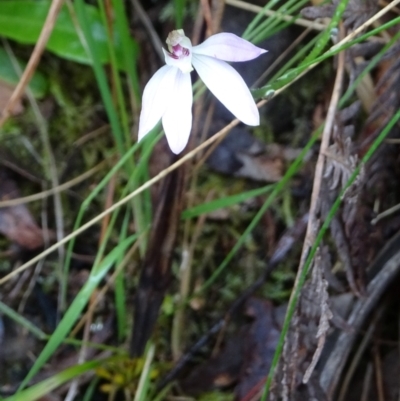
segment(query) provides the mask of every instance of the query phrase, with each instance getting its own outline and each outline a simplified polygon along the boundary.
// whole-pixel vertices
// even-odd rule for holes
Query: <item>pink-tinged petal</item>
[[[169,105],[162,118],[162,122],[169,146],[173,153],[178,154],[184,149],[188,141],[192,125],[192,107],[193,99],[191,79],[190,74],[181,72],[179,69],[175,79],[174,88],[170,94],[168,102]]]
[[[259,113],[253,98],[247,86],[241,76],[228,64],[223,61],[218,60],[208,56],[193,54],[192,63],[194,67],[205,84],[209,89],[225,106],[234,116],[244,123],[253,126],[259,125]]]
[[[177,73],[180,72],[177,68],[167,65],[160,68],[154,75],[147,84],[143,92],[142,107],[140,115],[138,137],[139,141],[157,125],[169,105],[170,95],[174,87]]]
[[[256,58],[267,51],[256,46],[232,33],[219,33],[210,37],[202,43],[192,48],[193,54],[204,55],[227,61],[232,62],[248,61]]]

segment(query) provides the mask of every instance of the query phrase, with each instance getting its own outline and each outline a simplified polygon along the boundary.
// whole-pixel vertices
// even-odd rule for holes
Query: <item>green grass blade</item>
[[[300,8],[308,2],[307,0],[289,0],[280,7],[277,11],[275,15],[267,17],[265,21],[264,21],[256,28],[254,30],[250,36],[250,40],[254,43],[257,43],[269,37],[288,26],[294,23],[294,21],[300,16],[293,15],[292,20],[288,22],[283,20],[281,16],[284,15],[291,15],[296,13],[299,8]],[[292,7],[293,3],[295,5]]]
[[[325,48],[327,44],[331,39],[331,35],[332,31],[338,27],[339,23],[342,19],[342,16],[347,6],[349,0],[341,0],[337,7],[333,16],[330,21],[328,26],[319,39],[313,49],[301,65],[313,60],[321,54]]]
[[[114,45],[113,30],[113,21],[108,21],[107,14],[105,9],[104,0],[98,0],[98,3],[102,20],[105,26],[111,25],[107,31],[108,32],[107,37],[108,48],[110,56],[110,60],[112,76],[113,85],[112,86],[115,90],[116,95],[117,111],[121,125],[124,137],[123,139],[124,145],[124,150],[130,147],[131,143],[129,125],[126,106],[124,97],[122,87],[120,76],[116,59],[116,54]]]
[[[146,353],[145,358],[145,363],[140,377],[137,391],[135,395],[134,401],[145,401],[148,399],[147,395],[151,378],[151,366],[155,353],[155,346],[151,343]]]
[[[138,55],[138,46],[136,42],[132,41],[129,26],[128,17],[127,19],[128,13],[125,7],[125,2],[118,0],[112,0],[113,8],[115,12],[115,18],[116,28],[120,38],[122,47],[122,56],[124,64],[124,69],[129,78],[129,88],[133,88],[134,99],[132,99],[135,103],[140,101],[140,90],[139,79],[137,74],[136,63]]]
[[[17,73],[14,67],[13,62],[7,52],[0,46],[0,79],[12,85],[17,85],[20,79],[20,74]],[[33,76],[29,83],[29,88],[32,92],[35,97],[39,98],[43,97],[46,93],[48,89],[48,81],[45,76],[36,70]],[[16,59],[21,71],[25,70],[26,63],[21,62],[20,60]]]
[[[104,105],[111,125],[114,138],[120,155],[124,155],[125,151],[122,129],[119,120],[117,112],[114,106],[110,89],[108,84],[106,75],[101,62],[99,50],[89,24],[89,17],[83,0],[76,0],[74,3],[76,13],[87,43],[90,54],[90,59],[92,60],[93,68]]]
[[[201,215],[213,212],[219,209],[229,207],[244,202],[249,199],[259,196],[272,191],[275,186],[274,183],[266,186],[249,191],[240,193],[240,194],[229,196],[205,203],[199,205],[186,210],[182,212],[182,219],[188,219],[197,217]]]
[[[93,267],[88,279],[73,301],[59,324],[33,365],[28,374],[21,384],[20,390],[24,388],[29,382],[38,372],[53,354],[57,348],[64,340],[82,312],[93,292],[100,282],[110,269],[116,262],[121,254],[125,252],[128,247],[136,240],[137,236],[131,236],[118,244],[104,259],[99,265]]]
[[[96,376],[91,380],[91,381],[85,392],[85,393],[82,398],[82,401],[90,401],[93,399],[93,395],[95,391],[98,386],[100,381],[100,377]]]
[[[123,168],[124,164],[128,162],[138,150],[142,147],[147,150],[143,151],[142,163],[147,163],[153,148],[160,139],[162,135],[160,133],[156,136],[156,129],[154,132],[150,133],[139,143],[134,144],[111,169],[95,188],[92,191],[89,196],[85,199],[80,208],[74,226],[73,231],[76,231],[82,223],[84,215],[89,208],[91,204],[100,193],[106,186],[110,180],[119,170]],[[66,255],[66,259],[64,265],[64,271],[63,273],[66,277],[68,273],[72,255],[72,251],[75,243],[75,237],[69,243]],[[63,293],[63,300],[66,296],[66,285],[60,289]],[[140,169],[139,167],[135,170],[135,174],[140,174]]]
[[[340,104],[340,107],[348,101],[352,95],[359,84],[365,76],[367,74],[381,61],[384,54],[395,44],[396,44],[400,37],[400,31],[395,34],[387,44],[372,58],[362,72],[354,81],[349,87],[342,97]]]
[[[261,20],[264,16],[264,11],[269,10],[281,1],[279,0],[270,0],[255,17],[250,23],[244,32],[242,36],[244,39],[249,40],[253,34],[253,32],[257,26],[257,25]]]
[[[119,341],[123,341],[126,334],[127,322],[128,322],[127,309],[127,303],[125,291],[124,276],[124,272],[120,271],[117,275],[115,281],[115,306],[117,322],[118,333],[118,337]],[[131,216],[130,209],[127,209],[122,223],[121,232],[121,237],[124,238],[127,236],[130,220],[131,222]],[[119,266],[122,262],[124,258],[122,254],[117,262]]]
[[[15,322],[26,329],[31,333],[37,337],[39,339],[44,340],[48,337],[46,334],[27,319],[22,316],[11,308],[2,302],[0,300],[0,313],[5,314],[3,315],[7,316]]]
[[[49,378],[41,382],[34,385],[29,388],[18,393],[10,397],[3,399],[3,401],[34,401],[39,399],[49,394],[55,389],[65,383],[83,374],[93,370],[105,362],[100,360],[101,361],[92,361],[71,367],[61,372],[55,374]]]
[[[316,65],[329,58],[334,56],[342,51],[347,49],[356,44],[363,42],[370,37],[376,35],[400,23],[400,16],[394,19],[350,41],[343,44],[333,46],[332,48],[316,58],[303,63],[298,67],[291,69],[271,83],[253,91],[253,97],[266,97],[268,94],[289,84],[310,67]]]

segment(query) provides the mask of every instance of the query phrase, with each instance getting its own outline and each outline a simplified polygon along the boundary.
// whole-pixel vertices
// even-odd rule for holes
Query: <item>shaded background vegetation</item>
[[[391,2],[381,18],[372,20],[387,5],[373,0],[320,2],[160,1],[121,1],[73,2],[9,0],[0,2],[0,125],[0,398],[6,400],[255,400],[259,399],[394,400],[399,398],[398,306],[399,234],[399,86],[398,1]],[[234,32],[270,52],[253,62],[234,65],[260,101],[261,125],[252,129],[241,124],[225,129],[234,117],[199,84],[195,83],[194,125],[189,145],[182,156],[172,157],[159,126],[140,144],[136,143],[142,88],[164,62],[159,53],[169,32],[180,26],[195,44],[218,31]],[[29,85],[9,102],[25,70],[33,74]],[[39,50],[41,29],[55,24],[43,54]],[[53,19],[46,19],[50,5],[57,8]],[[25,64],[39,55],[38,64]],[[212,137],[207,148],[197,147]]]

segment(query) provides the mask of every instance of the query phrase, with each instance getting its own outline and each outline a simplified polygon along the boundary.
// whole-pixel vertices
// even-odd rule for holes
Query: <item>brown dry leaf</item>
[[[283,146],[273,143],[268,145],[262,153],[246,153],[238,152],[236,155],[237,160],[243,165],[235,171],[234,175],[239,177],[248,178],[258,181],[275,182],[279,181],[282,177],[284,172],[286,162],[289,162],[295,160],[301,152],[301,149]],[[310,153],[305,156],[305,161],[310,157]]]
[[[7,237],[11,241],[28,250],[33,250],[42,247],[44,244],[43,233],[41,229],[37,224],[29,211],[25,205],[22,204],[3,208],[0,208],[0,233]],[[0,200],[2,201],[14,199],[19,197],[19,192],[15,183],[15,182],[8,178],[4,172],[0,172]]]
[[[272,159],[267,156],[262,155],[260,156],[256,156],[245,154],[237,154],[236,156],[242,164],[243,164],[241,168],[236,171],[234,175],[238,177],[249,178],[258,181],[276,182],[280,180],[282,176],[284,165],[282,159],[276,158]]]
[[[0,81],[0,110],[3,110],[8,102],[14,90],[13,86],[1,80]],[[12,110],[12,115],[16,115],[21,114],[24,110],[24,108],[21,99],[15,104],[15,105]]]

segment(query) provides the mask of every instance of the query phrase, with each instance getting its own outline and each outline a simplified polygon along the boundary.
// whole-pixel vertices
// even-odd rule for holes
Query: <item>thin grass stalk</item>
[[[122,45],[123,55],[125,67],[125,71],[127,74],[129,81],[128,88],[131,94],[132,111],[137,111],[140,100],[140,89],[139,80],[136,67],[138,48],[132,46],[132,42],[128,39],[131,38],[127,16],[128,14],[125,6],[125,2],[118,0],[112,0],[113,8],[115,12],[115,20],[116,26]]]
[[[87,304],[93,292],[100,282],[111,268],[116,262],[120,254],[124,253],[129,246],[138,238],[135,234],[121,242],[97,265],[93,267],[88,279],[75,298],[46,344],[17,390],[18,395],[39,371],[54,353],[55,351],[64,340],[80,315],[82,311]]]
[[[15,323],[24,328],[31,333],[40,340],[44,340],[48,338],[47,334],[40,329],[27,319],[17,312],[2,302],[0,300],[0,312],[15,322]]]
[[[315,61],[316,57],[320,55],[329,41],[331,40],[331,36],[332,30],[336,29],[342,19],[343,14],[346,9],[349,0],[341,0],[337,7],[333,16],[325,31],[322,34],[320,38],[317,42],[313,49],[310,53],[300,65],[301,67],[310,61]]]
[[[44,332],[30,321],[8,306],[0,301],[0,312],[12,320],[17,324],[23,327],[38,339],[38,340],[45,341],[49,340],[50,336]],[[118,352],[119,348],[98,343],[86,342],[87,346],[93,348],[110,351],[114,353]],[[80,347],[83,343],[83,341],[77,339],[70,338],[63,340],[63,344],[67,344],[76,346]]]
[[[50,141],[47,121],[44,118],[33,94],[28,85],[25,90],[35,117],[38,130],[43,144],[44,152],[44,158],[45,162],[43,166],[44,167],[45,175],[50,179],[53,188],[59,187],[59,182],[55,159]],[[64,236],[64,229],[63,210],[60,193],[54,193],[53,201],[55,214],[56,230],[57,241],[60,241]],[[63,267],[65,256],[65,248],[60,246],[58,253],[58,262],[57,273],[59,285],[60,287],[64,285],[67,277],[63,274]],[[6,45],[6,50],[12,62],[16,74],[21,77],[22,72],[12,50],[8,44],[8,42],[4,42]],[[58,311],[65,311],[65,304],[63,303],[63,299],[59,294],[58,301]]]
[[[74,4],[77,17],[85,37],[92,62],[93,68],[99,88],[102,99],[112,128],[112,132],[119,152],[121,156],[125,153],[125,149],[123,139],[123,134],[116,110],[113,103],[112,97],[105,72],[101,63],[99,55],[97,52],[97,48],[88,23],[89,20],[86,14],[85,5],[83,0],[76,0]]]
[[[301,66],[292,69],[288,71],[273,82],[266,85],[258,89],[253,90],[253,97],[260,98],[267,96],[269,93],[274,92],[288,85],[307,71],[329,58],[355,45],[364,41],[370,37],[378,34],[383,31],[388,29],[400,23],[400,17],[398,17],[354,39],[350,40],[345,39],[338,44],[334,46],[323,54],[312,60],[302,63]],[[350,34],[347,38],[351,36]]]
[[[193,296],[194,298],[202,292],[209,288],[223,272],[229,263],[239,250],[244,244],[248,236],[256,226],[266,211],[286,186],[291,178],[297,173],[302,164],[304,158],[318,138],[321,130],[317,130],[316,132],[308,142],[299,155],[290,166],[283,177],[275,186],[272,192],[262,206],[238,240],[232,249],[213,273]]]
[[[88,210],[91,203],[99,194],[103,190],[110,180],[123,166],[139,147],[139,144],[135,144],[112,168],[100,182],[91,192],[87,198],[83,202],[78,212],[78,214],[74,224],[73,231],[76,231],[80,226],[82,222],[84,214]],[[67,275],[69,270],[72,256],[72,251],[75,244],[76,238],[73,238],[69,243],[67,250],[66,255],[64,266],[64,275]],[[60,289],[62,299],[66,300],[67,288],[67,283],[64,283]]]
[[[123,126],[120,125],[116,109],[113,104],[112,96],[108,85],[106,76],[97,53],[96,45],[91,35],[91,32],[86,22],[86,15],[82,0],[78,0],[75,5],[76,12],[84,34],[92,58],[94,70],[104,104],[111,124],[113,135],[121,156],[125,153],[126,146],[123,139],[125,136],[125,142],[129,147],[130,137],[128,118],[126,112],[126,107],[122,91],[122,87],[118,71],[114,49],[111,36],[113,34],[108,29],[108,37],[110,56],[114,80],[117,93],[117,97],[120,105],[119,109]],[[139,233],[144,230],[147,223],[143,218],[141,197],[137,197],[133,202],[133,206],[136,226]],[[128,176],[131,176],[135,168],[132,160],[128,160],[127,169]],[[99,1],[100,11],[105,24],[108,25],[102,1]],[[141,241],[141,253],[144,253],[146,245],[146,240]],[[133,186],[139,186],[139,182],[134,182]]]
[[[255,43],[257,43],[267,38],[268,37],[271,37],[287,28],[296,24],[296,22],[301,18],[300,14],[296,14],[298,15],[294,15],[290,21],[280,21],[282,22],[275,27],[277,28],[272,29],[269,27],[268,33],[267,37],[261,37],[261,39],[256,38],[254,42]]]
[[[86,390],[82,399],[82,401],[91,401],[93,398],[94,393],[96,388],[97,388],[100,381],[100,377],[96,376],[90,381],[89,385]]]
[[[50,4],[49,10],[36,43],[34,49],[17,85],[7,103],[3,108],[0,118],[0,129],[4,124],[9,117],[16,104],[21,98],[39,63],[56,22],[58,16],[63,4],[63,0],[53,0]]]
[[[115,305],[117,324],[118,336],[118,340],[121,341],[123,340],[126,334],[127,322],[128,321],[127,314],[127,310],[126,305],[127,305],[125,289],[124,278],[124,271],[120,271],[117,275],[115,279],[115,286],[114,284],[115,293],[114,297],[115,301]],[[126,238],[128,234],[128,231],[130,219],[130,210],[126,209],[121,229],[121,238]],[[120,265],[124,259],[122,254],[119,259],[117,264]]]
[[[121,340],[125,334],[127,316],[125,302],[126,297],[125,294],[123,282],[123,272],[119,272],[120,279],[117,281],[119,286],[115,288],[115,295],[117,310],[118,336]],[[119,208],[113,212],[106,232],[98,249],[94,263],[94,266],[98,265],[102,259],[110,238],[113,232],[120,210]],[[126,211],[120,232],[119,239],[119,243],[125,240],[128,232],[128,228],[130,220],[130,214],[129,209]],[[132,186],[132,183],[137,182],[137,175],[141,174],[141,169],[137,168],[130,178],[121,195],[123,199],[126,196]],[[147,166],[150,157],[154,146],[158,138],[156,140],[150,143],[150,144],[142,154],[141,165]],[[122,253],[117,261],[120,262],[124,259]],[[143,236],[144,232],[140,232],[139,236]]]
[[[264,16],[264,12],[265,10],[269,10],[281,1],[279,0],[270,0],[255,17],[250,23],[244,32],[242,36],[245,40],[250,40],[254,30],[255,30],[257,25],[261,20]]]
[[[289,21],[283,21],[285,22],[279,21],[282,23],[279,25],[277,25],[277,27],[273,29],[269,28],[268,35],[269,37],[272,36],[280,31],[281,31],[291,25],[298,24],[298,21],[302,19],[300,14],[296,14],[298,15],[293,15],[293,18]],[[287,10],[287,14],[292,15],[290,14],[295,14],[299,9],[308,3],[309,2],[306,1],[299,3],[294,6],[291,9]],[[306,24],[302,25],[300,26],[306,26],[304,25]]]
[[[97,2],[99,6],[100,15],[107,32],[107,41],[110,58],[111,71],[113,83],[113,88],[115,89],[117,106],[116,104],[115,110],[117,111],[121,121],[121,125],[125,141],[124,144],[124,150],[130,148],[131,144],[129,125],[126,109],[126,105],[122,89],[122,86],[118,68],[116,54],[115,55],[114,36],[113,21],[110,21],[107,15],[104,5],[104,0],[98,0]],[[134,165],[128,165],[130,169]],[[132,171],[128,171],[130,174]]]
[[[300,59],[304,57],[307,52],[312,48],[319,39],[321,34],[318,34],[318,35],[305,44],[303,48],[302,48],[283,66],[280,69],[276,74],[274,74],[270,80],[270,82],[273,82],[286,73],[291,67],[294,64]]]
[[[175,17],[175,21],[176,29],[182,29],[183,25],[184,13],[185,8],[186,0],[174,0]]]
[[[117,100],[119,116],[122,124],[122,129],[125,140],[124,150],[125,149],[129,148],[131,142],[129,125],[126,105],[123,93],[122,86],[117,64],[113,38],[113,30],[110,22],[107,17],[104,5],[103,0],[98,0],[100,14],[103,20],[103,24],[108,27],[107,32],[108,32],[107,39],[109,50],[112,74]],[[141,195],[132,201],[135,225],[138,232],[144,232],[145,228],[150,222],[145,220],[146,215],[143,211],[143,201]],[[129,160],[127,166],[127,173],[130,177],[135,169],[133,160]],[[140,244],[140,250],[142,255],[144,255],[146,248],[146,238],[144,237]],[[132,189],[140,186],[141,180],[132,180]],[[134,57],[133,53],[126,56]],[[117,108],[113,108],[114,112]],[[141,167],[145,167],[142,163]]]
[[[282,205],[283,219],[284,217],[286,227],[293,227],[295,223],[295,220],[291,205],[292,198],[292,194],[291,193],[290,188],[285,188],[285,189],[282,194],[282,201],[283,199]]]
[[[138,388],[135,395],[134,401],[146,401],[150,380],[151,366],[155,353],[155,348],[154,344],[150,343],[145,356],[145,362],[139,381]]]
[[[266,186],[248,191],[242,192],[238,194],[216,199],[212,201],[201,204],[185,210],[182,212],[181,217],[183,219],[189,219],[197,217],[203,214],[207,214],[215,211],[222,208],[230,207],[256,197],[267,193],[272,191],[277,184],[268,184]]]
[[[147,161],[152,149],[159,140],[161,136],[161,133],[155,137],[150,134],[143,141],[132,146],[112,168],[83,202],[80,208],[73,228],[73,232],[77,230],[81,226],[84,215],[89,208],[94,199],[96,198],[105,187],[113,176],[115,175],[134,154],[137,151],[145,144],[149,143],[149,145],[145,146],[146,151],[143,155],[143,159],[146,163]],[[69,243],[66,254],[66,260],[64,266],[64,270],[68,272],[71,261],[73,247],[74,247],[76,238],[74,236]],[[60,288],[62,289],[64,299],[66,296],[66,285]]]
[[[105,360],[94,361],[90,361],[80,365],[76,365],[56,374],[45,380],[32,386],[24,391],[3,399],[3,401],[34,401],[49,394],[58,387],[67,382],[85,373],[92,371],[105,362]]]
[[[292,74],[293,69],[290,68],[295,62],[304,57],[307,52],[313,47],[319,38],[321,33],[311,40],[304,46],[288,61],[270,78],[267,84],[261,87],[252,89],[251,90],[254,99],[265,98],[269,98],[269,93],[274,94],[275,90],[284,86],[282,83],[284,82],[288,83],[288,81],[285,77]]]
[[[148,221],[147,227],[151,225],[153,212],[152,207],[151,191],[149,189],[145,191],[144,191],[142,195],[143,203],[143,212],[145,217],[144,218],[147,223]],[[149,154],[148,158],[146,158],[147,163],[145,164],[146,166],[147,167],[142,170],[141,169],[140,178],[140,182],[146,182],[151,178],[149,172],[148,166],[150,165],[150,159],[149,159],[153,152],[152,150]],[[152,145],[152,149],[153,151],[155,145]]]
[[[95,266],[98,265],[103,257],[107,245],[118,216],[120,209],[113,212],[105,235],[103,239],[97,252],[96,257],[94,263]],[[132,184],[138,181],[138,177],[141,173],[142,169],[138,167],[134,171],[134,173],[130,176],[127,184],[122,191],[121,198],[124,198],[128,194]],[[142,154],[141,162],[140,166],[147,166],[148,162],[153,150],[153,146],[148,146]],[[145,227],[142,232],[138,232],[138,236],[142,237],[147,227]],[[123,227],[129,223],[128,219],[123,221]],[[153,141],[149,143],[153,145],[157,142]],[[125,239],[120,237],[119,242]],[[129,218],[129,213],[124,216]]]
[[[269,17],[258,26],[253,32],[250,40],[255,43],[258,43],[277,32],[294,23],[295,20],[301,16],[299,15],[297,16],[293,15],[292,21],[282,21],[281,15],[283,14],[288,15],[294,14],[297,10],[307,3],[307,0],[289,0],[279,8],[273,16]],[[291,6],[294,4],[293,8]]]
[[[395,34],[387,44],[372,58],[362,72],[354,81],[348,88],[342,97],[340,105],[341,106],[348,102],[350,98],[359,84],[362,80],[382,59],[384,55],[400,38],[400,31]]]

